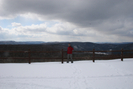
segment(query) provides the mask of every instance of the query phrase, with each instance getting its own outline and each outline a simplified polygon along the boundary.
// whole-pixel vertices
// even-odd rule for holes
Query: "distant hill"
[[[57,44],[61,46],[60,47],[64,48],[62,49],[67,49],[67,47],[68,43],[72,43],[71,44],[75,50],[80,51],[84,51],[82,50],[86,51],[93,50],[94,49],[98,51],[109,50],[121,50],[123,48],[125,50],[133,50],[133,42],[131,43],[103,43],[97,44],[99,43],[84,42],[67,42],[65,43],[59,43]]]
[[[51,47],[57,47],[55,48],[60,50],[62,49],[67,50],[68,44],[69,43],[73,46],[74,50],[81,51],[86,51],[93,50],[93,49],[102,51],[103,50],[121,50],[122,48],[126,50],[133,50],[133,42],[129,42],[117,43],[99,43],[85,42],[50,42],[36,41],[19,42],[13,41],[0,41],[0,45],[41,45],[45,46],[48,45],[50,46],[51,44]]]
[[[10,44],[8,45],[21,44],[41,44],[46,42],[40,41],[30,41],[22,42],[10,41],[0,41],[0,45],[3,44],[7,45]]]

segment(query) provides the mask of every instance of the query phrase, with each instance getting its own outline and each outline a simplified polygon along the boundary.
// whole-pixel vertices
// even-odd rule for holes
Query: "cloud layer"
[[[42,34],[48,35],[51,39],[55,39],[53,41],[83,41],[106,42],[116,42],[133,41],[133,9],[132,11],[133,5],[133,1],[131,0],[0,0],[1,3],[0,8],[0,19],[5,19],[14,18],[17,16],[23,16],[28,18],[37,19],[43,21],[57,21],[58,23],[50,27],[45,23],[39,24],[35,24],[28,26],[23,26],[19,23],[13,22],[12,24],[13,28],[9,30],[6,29],[1,27],[1,33],[7,31],[6,34],[10,34],[12,33],[7,33],[11,31],[18,34],[16,36],[23,36],[19,38],[21,39],[25,39],[22,37],[35,37],[37,41],[38,39],[39,41],[39,35],[46,37]],[[48,39],[47,40],[47,41],[51,41],[53,40]]]

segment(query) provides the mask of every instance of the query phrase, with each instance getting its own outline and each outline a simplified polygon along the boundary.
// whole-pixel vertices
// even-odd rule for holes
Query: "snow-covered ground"
[[[123,62],[118,59],[116,60],[98,60],[94,63],[91,61],[77,61],[72,64],[71,63],[67,64],[67,63],[62,64],[59,62],[35,63],[30,64],[26,63],[12,63],[0,64],[0,89],[132,89],[133,87],[133,59],[124,59],[124,61]]]

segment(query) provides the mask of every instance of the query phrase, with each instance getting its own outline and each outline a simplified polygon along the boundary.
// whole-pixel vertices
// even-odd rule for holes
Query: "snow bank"
[[[133,59],[124,59],[124,61],[123,62],[118,59],[116,60],[101,60],[97,61],[94,63],[91,62],[93,61],[77,61],[72,64],[71,63],[67,64],[67,63],[62,64],[59,62],[35,63],[29,64],[24,63],[20,63],[16,64],[12,63],[0,64],[0,89],[132,89],[133,85]]]

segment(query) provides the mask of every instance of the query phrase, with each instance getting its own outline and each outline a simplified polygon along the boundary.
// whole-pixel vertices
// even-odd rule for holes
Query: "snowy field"
[[[122,61],[121,63],[120,59],[116,59],[118,60],[100,60],[102,61],[96,60],[95,64],[91,61],[77,61],[72,64],[71,63],[67,64],[66,61],[63,65],[59,62],[55,62],[37,63],[30,63],[32,64],[24,63],[12,63],[0,64],[0,89],[133,89],[133,59],[124,59],[123,63]]]

